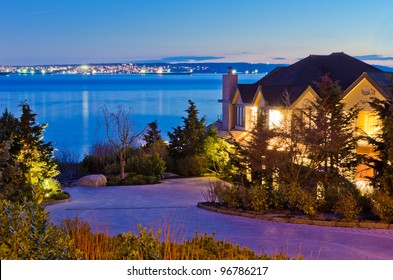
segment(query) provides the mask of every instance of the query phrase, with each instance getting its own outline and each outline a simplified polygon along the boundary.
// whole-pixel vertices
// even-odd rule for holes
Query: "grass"
[[[99,233],[97,226],[94,233],[88,223],[77,217],[73,219],[66,219],[61,226],[65,233],[71,238],[73,248],[80,259],[89,260],[194,260],[285,260],[290,259],[287,252],[277,252],[271,256],[264,254],[259,254],[245,247],[241,247],[228,242],[216,239],[214,235],[200,234],[196,233],[194,237],[190,240],[186,240],[182,238],[181,231],[174,231],[171,227],[169,221],[166,226],[157,230],[153,229],[148,229],[138,224],[138,232],[134,233],[125,233],[113,237],[109,235],[107,230],[105,233]],[[300,253],[295,259],[302,259]]]

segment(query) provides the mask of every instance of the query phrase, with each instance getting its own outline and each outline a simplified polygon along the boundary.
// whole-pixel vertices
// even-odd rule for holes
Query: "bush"
[[[218,203],[226,207],[231,208],[240,208],[241,206],[242,199],[238,190],[238,187],[227,184],[221,181],[216,182],[215,190],[215,194],[217,198]]]
[[[317,203],[316,194],[315,196],[311,194],[307,191],[298,186],[295,186],[291,185],[286,188],[288,189],[287,196],[288,201],[287,199],[289,209],[293,211],[299,211],[307,215],[311,216],[315,216],[317,213]]]
[[[268,193],[266,188],[262,185],[255,185],[251,187],[249,191],[251,200],[251,210],[258,212],[264,212],[268,210],[269,209],[268,198]]]
[[[376,192],[372,195],[373,205],[373,211],[381,220],[386,222],[393,223],[393,197],[388,194],[388,193],[381,190],[377,191],[374,191]]]
[[[143,175],[150,176],[154,177],[158,179],[162,176],[165,170],[165,162],[161,157],[159,154],[145,154],[139,159],[139,163],[137,171],[139,173]]]
[[[193,155],[195,156],[187,156],[183,158],[179,159],[175,162],[175,172],[182,176],[199,176],[206,172],[207,172],[207,161],[205,157],[197,155]]]
[[[47,213],[45,208],[33,201],[21,203],[12,203],[6,200],[0,200],[0,234],[2,241],[0,244],[0,257],[3,261],[4,259],[37,260],[45,260],[50,259],[54,260],[69,259],[74,259],[78,258],[78,252],[72,249],[72,240],[62,232],[59,228],[54,226],[49,223]]]
[[[341,194],[338,201],[337,202],[333,209],[334,213],[340,215],[343,219],[347,220],[351,220],[361,212],[361,208],[360,208],[357,200],[353,194],[349,193],[347,194]]]

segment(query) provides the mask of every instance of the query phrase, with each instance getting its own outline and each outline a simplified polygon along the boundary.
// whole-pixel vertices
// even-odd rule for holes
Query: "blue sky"
[[[15,65],[71,63],[118,62],[159,60],[168,61],[207,61],[291,63],[310,54],[329,54],[333,52],[343,51],[348,54],[360,57],[369,63],[393,66],[393,1],[389,0],[323,1],[285,0],[123,0],[0,0],[0,65]]]

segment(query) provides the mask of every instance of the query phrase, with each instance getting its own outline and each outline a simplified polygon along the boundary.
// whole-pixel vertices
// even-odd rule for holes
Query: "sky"
[[[79,64],[90,63],[162,61],[167,62],[240,62],[263,63],[292,63],[311,54],[329,54],[333,52],[344,52],[372,64],[393,66],[393,1],[389,0],[334,0],[330,1],[300,0],[137,0],[0,0],[0,65]]]

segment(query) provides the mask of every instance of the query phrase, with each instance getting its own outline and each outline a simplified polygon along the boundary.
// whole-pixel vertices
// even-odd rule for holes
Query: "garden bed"
[[[197,204],[199,208],[223,214],[246,217],[249,218],[268,221],[285,223],[302,224],[313,225],[318,226],[341,227],[357,228],[374,229],[386,229],[393,230],[393,224],[371,221],[363,220],[345,221],[332,218],[325,218],[321,217],[315,218],[310,218],[306,216],[302,215],[297,216],[288,214],[284,212],[266,213],[259,213],[251,211],[240,210],[236,209],[229,209],[218,204],[207,202],[201,202]]]

